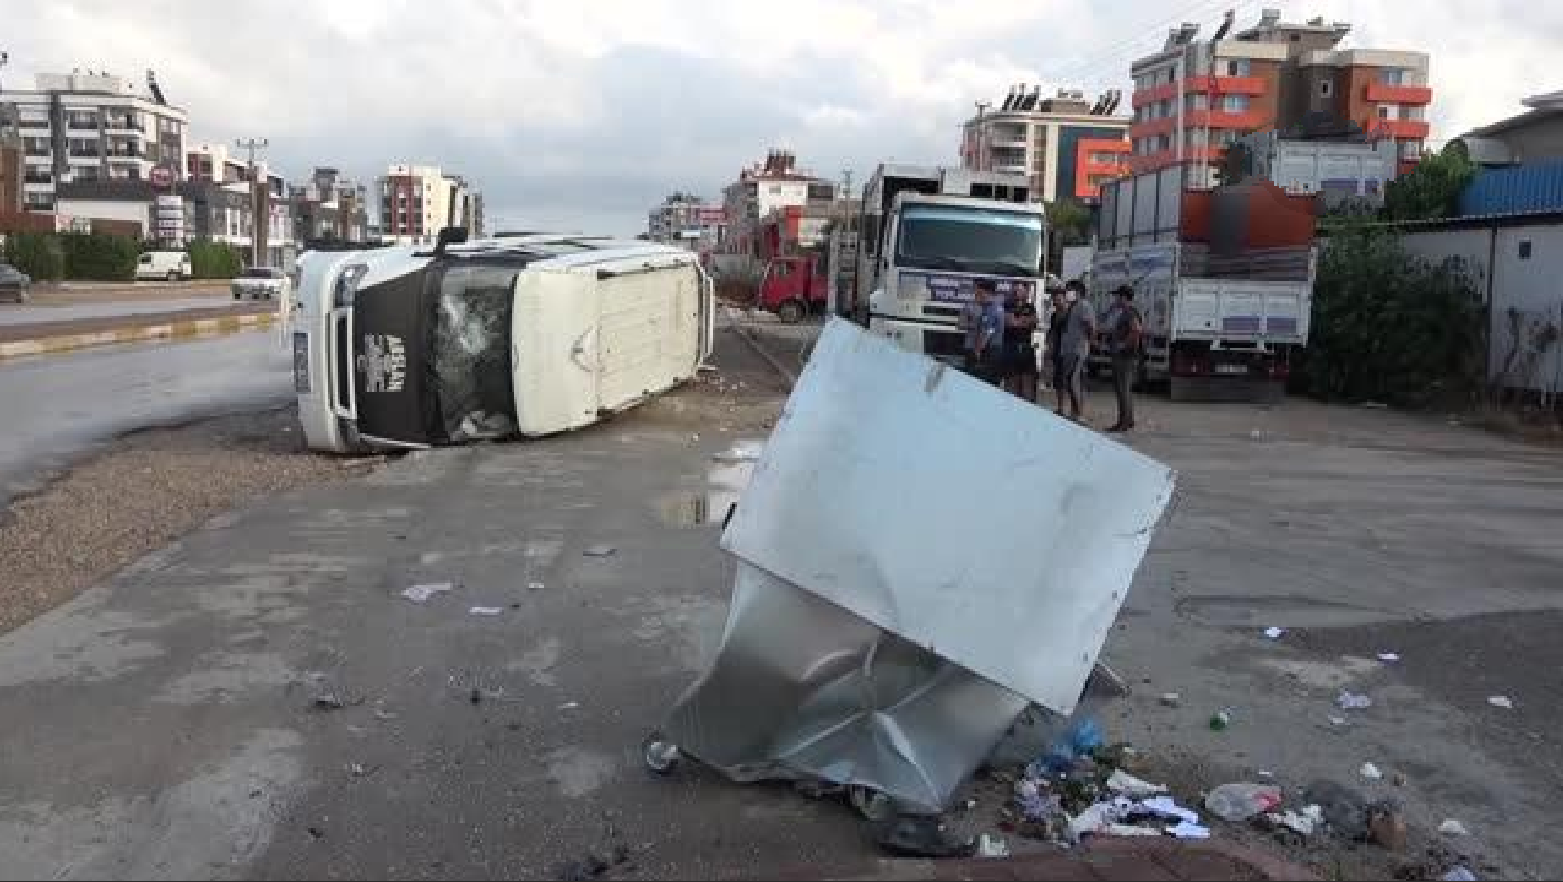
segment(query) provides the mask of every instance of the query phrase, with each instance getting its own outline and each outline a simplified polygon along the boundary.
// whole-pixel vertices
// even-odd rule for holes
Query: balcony
[[[1252,96],[1263,95],[1267,90],[1267,81],[1264,77],[1248,76],[1199,75],[1184,78],[1182,94],[1243,94]],[[1132,107],[1137,108],[1166,100],[1175,100],[1179,93],[1178,82],[1159,84],[1149,88],[1135,91],[1130,99]]]
[[[132,118],[111,117],[106,118],[104,126],[107,131],[145,133],[145,127],[138,121]]]
[[[101,151],[97,149],[90,149],[72,148],[67,155],[70,160],[87,159],[94,161],[99,161],[102,157]]]
[[[41,129],[46,130],[50,128],[50,122],[46,119],[22,119],[18,121],[18,127],[22,129]]]
[[[1417,139],[1424,139],[1430,134],[1430,124],[1424,120],[1390,119],[1369,119],[1363,123],[1363,129],[1370,133],[1380,134],[1402,140]]]
[[[28,167],[28,170],[24,173],[23,182],[33,184],[50,184],[53,180],[52,174],[48,171],[34,171],[34,167]]]
[[[1430,87],[1409,85],[1392,85],[1376,82],[1370,82],[1364,88],[1364,100],[1373,103],[1387,103],[1418,106],[1431,104],[1432,94]]]
[[[82,118],[69,118],[68,116],[66,126],[68,130],[74,130],[94,132],[99,131],[99,121],[95,118],[88,119]]]
[[[1025,163],[995,163],[992,168],[994,172],[1002,174],[1015,174],[1024,175],[1026,171]]]
[[[111,146],[106,153],[109,158],[141,159],[145,159],[146,155],[145,151],[134,145],[128,145],[124,146]]]

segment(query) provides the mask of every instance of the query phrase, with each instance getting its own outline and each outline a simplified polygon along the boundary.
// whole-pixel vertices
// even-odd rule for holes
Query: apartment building
[[[1131,148],[1126,136],[1130,118],[1114,115],[1122,94],[1111,90],[1089,103],[1080,90],[1059,90],[1054,98],[1042,98],[1040,88],[1015,85],[995,109],[981,102],[975,115],[965,123],[961,151],[962,166],[968,170],[1027,175],[1033,192],[1046,202],[1067,198],[1095,202],[1101,183],[1128,173],[1127,158]]]
[[[833,183],[797,170],[795,153],[785,150],[770,150],[764,162],[757,162],[741,170],[737,179],[724,188],[723,214],[727,228],[721,251],[756,257],[760,252],[760,229],[762,221],[780,208],[832,201],[836,198],[836,188]]]
[[[293,212],[294,236],[304,249],[315,243],[365,243],[369,241],[368,195],[366,186],[342,177],[338,169],[327,167],[316,167],[306,185],[290,187],[289,198]]]
[[[1234,33],[1230,14],[1207,40],[1197,39],[1201,26],[1190,22],[1170,31],[1162,50],[1132,63],[1133,80],[1130,166],[1138,173],[1181,163],[1191,165],[1190,183],[1209,186],[1223,149],[1245,133],[1270,128],[1286,131],[1335,126],[1371,139],[1393,139],[1404,170],[1418,159],[1429,132],[1427,109],[1433,97],[1428,84],[1429,56],[1424,52],[1339,48],[1352,26],[1316,18],[1301,24],[1281,21],[1279,10],[1265,9],[1256,25]]]
[[[719,240],[721,229],[725,222],[725,212],[721,206],[708,204],[703,198],[676,190],[648,213],[647,238],[652,241],[687,246],[703,241],[714,242]]]
[[[476,220],[481,227],[481,221],[474,209],[474,195],[478,196],[476,204],[481,209],[481,198],[464,178],[458,175],[447,175],[437,166],[393,164],[379,182],[382,241],[403,245],[433,244],[442,228],[464,226],[474,235],[482,231],[473,227]]]
[[[150,179],[154,168],[163,168],[173,180],[184,178],[188,117],[184,110],[169,104],[149,71],[144,92],[138,92],[130,81],[118,75],[80,71],[69,74],[37,74],[32,89],[0,89],[0,102],[15,121],[20,138],[24,164],[22,191],[24,208],[35,211],[53,210],[59,183]]]

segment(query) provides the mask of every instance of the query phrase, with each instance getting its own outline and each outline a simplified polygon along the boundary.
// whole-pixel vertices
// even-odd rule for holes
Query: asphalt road
[[[275,331],[255,331],[181,343],[153,343],[97,348],[71,353],[0,362],[0,416],[6,428],[0,434],[0,503],[34,486],[42,478],[118,432],[283,401],[291,395],[291,362]]]
[[[715,547],[724,490],[711,484],[713,456],[740,440],[762,439],[782,400],[767,371],[723,331],[724,382],[684,389],[589,430],[531,443],[436,451],[395,460],[361,481],[294,491],[221,517],[62,608],[0,638],[0,718],[27,723],[0,728],[0,878],[556,878],[569,860],[626,849],[619,877],[690,878],[766,872],[870,851],[851,811],[776,787],[731,785],[692,767],[669,779],[649,778],[639,766],[638,743],[693,676],[721,631],[732,568]],[[1132,739],[1169,783],[1204,786],[1271,773],[1292,798],[1320,777],[1403,804],[1418,849],[1443,818],[1459,818],[1474,835],[1451,845],[1504,868],[1506,878],[1553,877],[1563,868],[1563,846],[1549,829],[1560,787],[1559,588],[1563,469],[1557,454],[1419,417],[1294,402],[1272,409],[1145,402],[1133,444],[1180,470],[1179,493],[1103,653],[1135,689],[1104,721],[1110,737]],[[453,589],[418,605],[400,595],[409,585],[450,582]],[[1371,696],[1371,709],[1340,712],[1332,702],[1343,687]],[[1228,707],[1234,725],[1214,733],[1205,720]],[[1100,394],[1088,406],[1096,424],[1112,419]],[[1358,779],[1364,760],[1385,771],[1378,783]],[[1511,711],[1488,705],[1489,694],[1509,695]],[[604,558],[582,553],[597,543],[616,549]],[[1277,641],[1260,635],[1269,624],[1288,629]],[[471,615],[471,606],[499,606],[498,616]],[[326,694],[347,706],[317,709]]]

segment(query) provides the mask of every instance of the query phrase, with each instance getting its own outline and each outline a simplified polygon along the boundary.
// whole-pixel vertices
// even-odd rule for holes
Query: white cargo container
[[[711,350],[714,315],[712,288],[694,253],[671,246],[579,236],[527,235],[452,244],[425,251],[391,248],[359,252],[312,252],[300,260],[299,295],[292,321],[296,394],[306,439],[312,448],[344,452],[380,448],[420,448],[484,438],[544,435],[585,426],[691,379]]]

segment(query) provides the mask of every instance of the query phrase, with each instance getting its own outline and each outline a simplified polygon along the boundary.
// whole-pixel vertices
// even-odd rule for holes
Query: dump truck
[[[1319,202],[1313,195],[1287,193],[1265,179],[1211,188],[1187,187],[1184,167],[1174,167],[1104,183],[1088,292],[1098,316],[1108,316],[1117,288],[1130,285],[1143,320],[1143,353],[1136,381],[1142,385],[1166,385],[1173,399],[1276,400],[1283,396],[1293,355],[1307,345],[1317,254],[1314,236]],[[1088,364],[1093,372],[1110,370],[1110,353],[1100,339]]]

